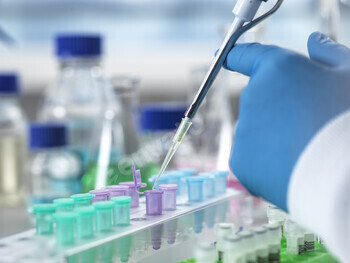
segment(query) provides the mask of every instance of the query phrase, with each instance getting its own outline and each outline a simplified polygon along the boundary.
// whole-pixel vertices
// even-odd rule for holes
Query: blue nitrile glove
[[[308,44],[309,58],[285,49],[274,46],[268,46],[255,43],[251,44],[243,44],[235,46],[228,55],[225,64],[226,68],[250,76],[249,84],[243,91],[241,95],[239,120],[236,129],[233,151],[230,162],[231,168],[240,181],[252,194],[259,196],[287,211],[287,190],[293,168],[302,152],[316,133],[333,118],[350,108],[350,50],[344,46],[338,44],[320,33],[314,33],[309,37]]]

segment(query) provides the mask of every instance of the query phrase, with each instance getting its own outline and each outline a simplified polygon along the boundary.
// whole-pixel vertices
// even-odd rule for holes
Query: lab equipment
[[[216,192],[216,181],[217,183],[216,177],[209,173],[200,173],[199,172],[198,177],[204,178],[203,189],[203,194],[205,198],[210,198],[215,196]]]
[[[244,262],[242,256],[242,247],[241,237],[240,237],[236,235],[229,235],[224,237],[223,243],[224,249],[224,256],[222,262],[227,263],[237,263]]]
[[[123,263],[125,263],[129,261],[131,246],[132,248],[132,236],[130,235],[128,235],[117,240],[117,246],[119,254],[120,261]]]
[[[281,234],[281,228],[279,224],[267,224],[262,226],[267,229],[268,233],[268,260],[274,262],[279,262],[280,260],[280,254]]]
[[[177,171],[173,170],[175,171],[166,172],[166,177],[164,173],[163,175],[158,182],[159,185],[164,183],[161,183],[161,181],[162,178],[167,177],[168,181],[168,184],[175,184],[177,185],[177,189],[176,194],[179,195],[185,191],[185,189],[182,189],[183,183],[182,185],[182,180],[181,180],[184,176],[185,175],[181,172],[176,170]]]
[[[111,201],[102,201],[92,204],[95,209],[95,213],[96,231],[99,232],[111,232],[112,230],[112,212],[114,207],[114,203]]]
[[[33,207],[33,211],[35,215],[36,221],[36,234],[39,235],[48,235],[53,233],[53,213],[54,215],[56,209],[56,205],[52,204],[38,204]]]
[[[215,248],[213,244],[207,243],[199,243],[196,247],[194,254],[195,256],[196,263],[211,263],[216,262],[217,258],[217,256]]]
[[[60,72],[57,82],[45,93],[42,107],[39,112],[39,119],[47,121],[57,121],[66,123],[68,128],[71,149],[78,153],[82,161],[85,170],[92,157],[93,147],[91,144],[95,139],[100,137],[101,131],[94,128],[100,128],[103,117],[107,96],[107,92],[102,81],[101,54],[102,56],[102,39],[100,35],[96,34],[86,34],[82,33],[68,34],[60,34],[55,37],[55,52],[59,62]]]
[[[117,196],[123,196],[127,195],[127,194],[129,187],[125,185],[109,185],[111,186],[106,186],[106,189],[108,189],[109,195],[108,193],[109,199],[110,199]]]
[[[71,195],[70,198],[74,200],[74,208],[78,208],[83,207],[90,206],[91,204],[92,199],[95,197],[95,194],[92,194],[87,193],[83,194],[79,194]]]
[[[162,224],[158,224],[158,225],[151,227],[151,240],[153,249],[156,250],[160,249],[162,242],[162,238],[164,229],[164,225]]]
[[[160,190],[149,190],[144,192],[146,199],[146,214],[149,215],[155,216],[156,215],[161,215],[163,210],[162,201],[164,192]]]
[[[0,165],[0,204],[12,206],[17,204],[23,200],[24,194],[24,175],[23,166],[25,155],[26,127],[26,119],[21,109],[16,100],[20,92],[20,87],[18,76],[14,73],[8,73],[0,72],[0,122]]]
[[[56,241],[58,245],[71,245],[75,243],[75,224],[77,216],[77,214],[73,212],[61,212],[56,214],[55,213],[54,218],[56,225],[55,231],[56,235]]]
[[[192,120],[219,72],[226,59],[227,56],[240,36],[245,32],[276,12],[284,0],[278,0],[273,8],[263,15],[253,20],[254,17],[262,2],[261,0],[238,0],[233,10],[235,18],[219,50],[218,51],[214,60],[194,99],[188,108],[176,132],[169,150],[164,160],[159,172],[158,177],[161,177],[184,137],[192,123]],[[244,25],[246,22],[250,22],[248,24]],[[157,178],[155,185],[158,180]]]
[[[108,200],[109,192],[107,189],[97,189],[89,191],[90,194],[94,194],[95,196],[91,201],[92,204],[96,202],[105,201],[107,201]]]
[[[30,170],[32,177],[33,186],[31,198],[31,203],[48,203],[53,201],[54,199],[67,197],[79,191],[79,178],[81,171],[81,163],[79,158],[73,153],[67,150],[67,142],[66,125],[55,123],[32,123],[29,128],[29,133],[30,137],[29,146],[33,153],[33,157],[30,166]]]
[[[169,221],[164,224],[165,232],[165,239],[166,239],[168,244],[174,244],[176,239],[178,222],[178,219],[174,219]]]
[[[218,260],[221,261],[224,259],[225,244],[224,239],[224,238],[233,234],[234,234],[235,230],[235,225],[231,223],[219,223],[214,226],[215,237],[216,239],[216,248],[218,256]]]
[[[56,206],[56,212],[69,212],[73,210],[74,200],[73,200],[70,198],[60,198],[58,199],[54,199],[53,202]]]
[[[74,210],[74,211],[77,215],[76,228],[77,237],[81,239],[93,238],[94,236],[94,221],[95,209],[91,206],[87,207],[79,207]]]
[[[228,172],[226,171],[212,171],[211,173],[214,175],[215,179],[215,188],[216,194],[223,194],[226,192],[227,186],[227,180]]]
[[[287,252],[293,255],[299,255],[303,253],[304,253],[305,244],[304,239],[304,231],[293,221],[289,219],[288,219],[285,224],[286,231],[287,245]]]
[[[157,189],[160,184],[169,184],[169,179],[170,179],[167,173],[166,175],[162,176],[158,182],[154,189]],[[157,175],[152,175],[148,180],[148,182],[152,184],[152,186],[157,178]]]
[[[204,210],[199,210],[194,213],[194,223],[193,227],[194,233],[199,234],[202,232],[204,225],[204,217],[205,215]]]
[[[271,224],[278,224],[280,227],[281,238],[284,238],[285,236],[285,232],[284,228],[285,220],[287,216],[286,213],[279,209],[275,206],[270,204],[269,206],[268,204],[267,211],[268,223]]]
[[[113,214],[113,225],[116,226],[126,226],[130,225],[130,209],[131,197],[129,196],[119,196],[109,199],[114,203]]]
[[[187,177],[186,179],[188,190],[188,198],[189,202],[201,202],[203,199],[203,190],[204,178],[193,176],[195,177]]]
[[[305,251],[311,251],[315,249],[316,234],[315,236],[315,234],[308,231],[307,230],[304,234],[304,238],[305,248],[304,246]]]
[[[255,241],[254,239],[255,245],[255,250],[257,261],[258,262],[268,262],[269,255],[269,251],[268,240],[269,240],[268,233],[267,229],[263,227],[255,227],[253,230],[255,234]]]
[[[176,210],[176,195],[178,187],[176,184],[162,184],[160,185],[159,186],[159,190],[163,191],[162,201],[163,205],[163,210]]]

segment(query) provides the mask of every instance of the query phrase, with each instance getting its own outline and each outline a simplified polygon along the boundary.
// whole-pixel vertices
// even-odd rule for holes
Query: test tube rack
[[[154,228],[160,225],[196,212],[202,211],[208,207],[217,205],[239,196],[241,192],[231,189],[227,189],[226,193],[198,202],[188,202],[187,196],[179,196],[177,199],[177,209],[173,211],[163,211],[162,215],[156,216],[147,216],[145,211],[145,198],[140,198],[140,207],[130,209],[130,214],[131,222],[130,226],[120,227],[115,227],[112,232],[106,233],[97,233],[93,239],[85,240],[78,240],[74,245],[66,246],[58,246],[55,242],[55,238],[51,236],[36,236],[34,228],[27,231],[1,239],[0,242],[0,255],[4,255],[0,260],[0,262],[21,262],[22,257],[28,259],[32,258],[34,260],[25,262],[36,262],[40,261],[51,262],[76,262],[75,256],[98,247],[103,246],[127,237],[143,230]],[[5,261],[7,257],[9,260]]]

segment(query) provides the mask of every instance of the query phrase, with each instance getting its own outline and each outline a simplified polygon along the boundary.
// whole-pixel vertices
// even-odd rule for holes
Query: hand
[[[242,91],[240,105],[240,112],[236,130],[233,150],[230,162],[232,170],[243,185],[253,194],[261,197],[287,211],[287,194],[289,181],[294,167],[300,155],[309,142],[323,126],[343,112],[350,108],[350,50],[344,46],[338,44],[320,33],[314,33],[309,37],[308,44],[309,58],[285,49],[274,46],[267,46],[256,43],[250,44],[243,44],[235,46],[227,56],[225,67],[230,70],[239,72],[250,76],[249,85]]]

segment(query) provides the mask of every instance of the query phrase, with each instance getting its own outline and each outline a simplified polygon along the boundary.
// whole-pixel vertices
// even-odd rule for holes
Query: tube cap
[[[38,204],[33,207],[33,211],[35,214],[42,213],[54,213],[56,209],[56,205],[52,204]]]
[[[95,194],[86,193],[84,194],[75,194],[70,196],[70,198],[74,200],[75,201],[88,200],[92,200],[95,196]]]
[[[64,34],[56,36],[56,55],[61,58],[82,57],[87,57],[100,56],[102,53],[102,45],[101,36],[96,34]]]
[[[180,124],[185,112],[186,112],[187,106],[186,104],[178,103],[158,103],[156,104],[147,104],[142,107],[141,112],[141,129],[144,131],[167,131],[176,129],[176,125]]]
[[[109,201],[100,201],[102,202],[97,202],[93,204],[94,208],[97,210],[109,209],[113,208],[114,204],[113,202]]]
[[[119,197],[115,197],[111,198],[111,200],[115,205],[119,205],[130,204],[131,202],[131,197],[129,196],[117,196]]]
[[[29,128],[30,140],[29,145],[30,149],[44,149],[49,148],[67,146],[67,133],[66,126],[62,124],[48,123],[32,123]]]
[[[17,75],[13,73],[0,73],[0,94],[18,94],[20,90],[19,89],[19,85]]]
[[[58,206],[73,206],[74,204],[74,200],[73,200],[69,198],[60,198],[53,200],[53,203],[57,205]]]

